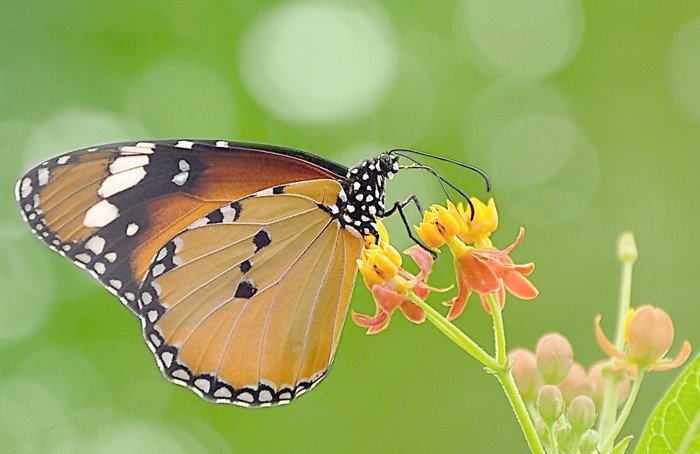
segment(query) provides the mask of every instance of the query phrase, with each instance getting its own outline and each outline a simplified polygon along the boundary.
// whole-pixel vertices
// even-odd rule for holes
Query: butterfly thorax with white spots
[[[363,236],[372,235],[378,238],[377,219],[384,217],[385,207],[385,181],[393,178],[399,168],[397,158],[389,153],[385,153],[375,158],[365,160],[350,169],[342,183],[343,189],[339,195],[335,206],[329,207],[342,227],[355,232]]]

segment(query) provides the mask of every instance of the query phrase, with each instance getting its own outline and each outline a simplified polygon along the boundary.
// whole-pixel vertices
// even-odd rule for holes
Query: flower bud
[[[591,387],[591,391],[590,395],[594,402],[597,408],[601,408],[604,396],[605,384],[605,376],[608,374],[616,374],[619,383],[618,390],[618,407],[622,406],[629,394],[630,390],[630,380],[625,378],[625,371],[621,370],[615,371],[611,369],[610,364],[608,360],[602,360],[593,364],[589,370],[588,375]]]
[[[647,364],[656,362],[666,354],[672,345],[674,337],[674,326],[668,314],[660,308],[655,308],[650,305],[643,305],[636,310],[631,309],[628,318],[625,333],[628,346],[628,355],[631,360],[643,362]]]
[[[638,257],[638,253],[635,241],[632,232],[627,231],[621,234],[618,240],[618,258],[623,262],[629,262],[634,263]]]
[[[542,337],[539,341],[536,347],[536,353],[537,365],[545,382],[549,384],[559,384],[569,373],[573,364],[573,350],[568,340],[559,333],[551,333]]]
[[[545,385],[539,391],[536,403],[538,411],[544,422],[549,425],[553,424],[562,414],[564,407],[563,398],[560,389],[553,385]]]
[[[535,355],[529,350],[522,348],[518,348],[511,351],[508,356],[512,365],[511,371],[517,387],[525,402],[533,402],[535,399],[540,388],[543,384],[536,362]]]
[[[585,432],[592,427],[596,419],[596,408],[592,399],[587,396],[577,396],[571,403],[567,412],[567,418],[574,432],[581,434]]]
[[[584,433],[579,442],[579,450],[581,454],[590,454],[600,452],[597,450],[597,446],[600,441],[600,437],[597,431],[593,430],[590,430]]]
[[[576,396],[590,396],[591,391],[591,387],[588,375],[582,365],[576,362],[574,362],[569,373],[558,386],[562,392],[562,394],[567,405],[569,405]]]

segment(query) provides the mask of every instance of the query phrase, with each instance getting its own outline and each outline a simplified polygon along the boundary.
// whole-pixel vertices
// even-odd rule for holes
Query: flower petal
[[[381,331],[387,327],[390,319],[387,313],[380,311],[373,317],[363,314],[356,313],[355,311],[352,311],[352,317],[354,322],[358,325],[362,327],[368,328],[367,334],[375,334]]]
[[[430,254],[420,246],[416,245],[403,251],[413,259],[415,263],[419,266],[422,280],[426,280],[432,270],[434,260]]]
[[[521,274],[515,271],[513,271],[503,276],[503,282],[508,291],[515,296],[521,299],[526,300],[534,299],[539,293],[536,287],[525,277]]]
[[[482,261],[475,255],[470,252],[459,258],[464,280],[468,283],[469,287],[478,293],[490,293],[499,290],[501,282],[496,274],[490,266]]]
[[[658,363],[650,367],[651,370],[660,371],[666,371],[680,366],[687,360],[691,353],[691,346],[688,341],[684,341],[683,345],[680,352],[676,358],[667,363]]]
[[[602,316],[598,314],[595,320],[595,326],[596,338],[599,345],[603,352],[612,357],[623,360],[627,358],[624,353],[617,349],[607,338],[600,327],[600,323]]]
[[[408,320],[414,323],[419,324],[424,322],[426,318],[426,314],[422,308],[413,302],[409,300],[405,300],[399,307],[401,311]]]
[[[405,295],[400,294],[390,289],[378,285],[374,285],[371,290],[375,300],[379,307],[385,312],[390,314],[405,300]]]
[[[466,306],[467,301],[472,292],[468,284],[465,280],[460,278],[458,281],[458,295],[452,299],[443,303],[443,304],[451,307],[447,315],[447,319],[451,321],[458,317],[462,313]]]

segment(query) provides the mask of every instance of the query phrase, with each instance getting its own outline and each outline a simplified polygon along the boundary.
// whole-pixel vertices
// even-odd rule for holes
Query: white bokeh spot
[[[26,167],[34,166],[43,160],[67,152],[90,146],[112,142],[131,140],[135,137],[141,137],[145,135],[142,128],[129,119],[116,116],[106,112],[76,107],[57,112],[35,127],[27,141],[24,161]]]
[[[676,35],[670,54],[670,70],[671,84],[676,101],[693,120],[700,123],[700,60],[698,56],[700,52],[700,17],[696,17],[685,24]]]
[[[284,4],[272,10],[246,32],[240,52],[240,70],[243,81],[250,94],[261,106],[287,121],[306,123],[333,123],[360,118],[373,111],[386,96],[394,78],[397,65],[397,53],[392,27],[387,17],[378,5],[368,2],[338,3],[313,0]]]
[[[466,37],[476,51],[476,57],[483,64],[501,73],[513,76],[546,77],[565,66],[577,51],[584,31],[584,17],[582,7],[579,0],[466,0],[463,10],[464,23],[460,22],[459,26],[466,27]]]

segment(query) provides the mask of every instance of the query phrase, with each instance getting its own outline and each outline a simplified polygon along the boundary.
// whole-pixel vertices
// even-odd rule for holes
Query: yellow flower
[[[472,219],[469,207],[466,208],[460,203],[457,208],[461,216],[465,221],[465,227],[459,233],[460,239],[467,243],[473,243],[475,247],[479,248],[492,246],[490,239],[491,233],[495,231],[498,227],[498,215],[494,199],[490,198],[486,204],[477,198],[473,196],[470,200],[474,208],[474,215]]]
[[[356,324],[366,328],[368,334],[376,334],[388,326],[392,315],[396,309],[400,310],[407,319],[415,323],[422,323],[425,319],[425,313],[419,306],[409,299],[408,294],[412,292],[423,300],[427,296],[431,289],[425,282],[433,267],[433,259],[431,255],[419,246],[414,246],[405,251],[419,266],[420,272],[415,276],[409,273],[401,267],[402,261],[400,254],[390,245],[388,233],[382,223],[378,222],[379,239],[370,237],[366,242],[361,257],[358,261],[358,268],[368,289],[372,292],[376,305],[376,311],[374,316],[352,312],[352,317]]]
[[[523,228],[514,244],[502,250],[493,247],[490,237],[498,226],[498,216],[494,200],[490,199],[486,204],[476,198],[470,198],[474,214],[472,219],[470,206],[464,207],[461,203],[456,206],[448,200],[446,207],[433,205],[424,214],[423,221],[415,229],[421,239],[430,247],[439,248],[446,244],[453,255],[458,281],[459,294],[452,300],[444,303],[451,307],[447,319],[452,320],[462,313],[468,298],[473,291],[479,294],[486,311],[491,312],[485,295],[497,292],[501,308],[505,305],[505,291],[507,290],[522,299],[531,299],[537,296],[537,289],[525,277],[534,271],[534,264],[516,265],[509,255],[522,239],[524,233]]]

